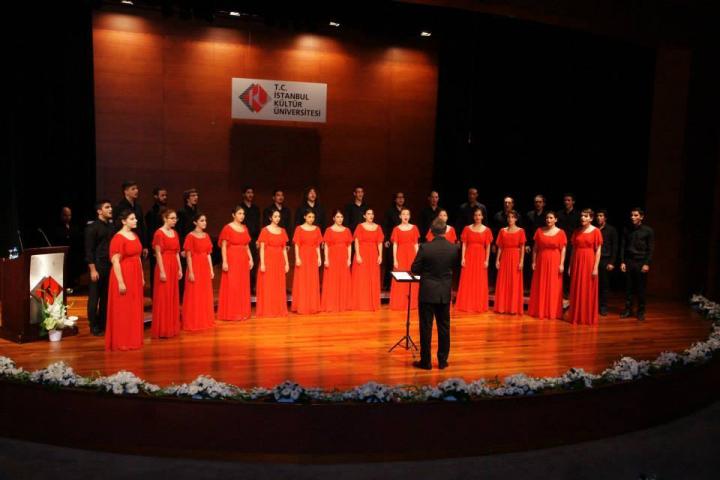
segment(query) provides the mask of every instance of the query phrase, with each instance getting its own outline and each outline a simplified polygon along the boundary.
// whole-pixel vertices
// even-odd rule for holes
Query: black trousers
[[[87,308],[88,320],[91,328],[102,331],[105,330],[106,322],[109,281],[109,277],[111,269],[110,264],[103,265],[98,263],[96,267],[99,277],[97,282],[90,281],[88,288],[88,301]]]
[[[642,272],[643,263],[640,261],[631,260],[625,262],[626,266],[626,287],[625,292],[626,296],[625,305],[626,309],[631,309],[633,305],[633,295],[636,295],[638,300],[638,311],[645,312],[646,300],[647,273]]]
[[[447,362],[450,348],[450,303],[445,304],[429,303],[419,302],[420,351],[420,361],[426,365],[431,365],[431,347],[433,319],[434,317],[437,323],[438,339],[437,360],[442,363]]]
[[[610,286],[610,278],[611,272],[607,271],[607,266],[609,263],[610,257],[600,259],[598,272],[599,288],[598,292],[599,296],[599,305],[601,309],[604,308],[606,309],[608,305],[608,294]]]

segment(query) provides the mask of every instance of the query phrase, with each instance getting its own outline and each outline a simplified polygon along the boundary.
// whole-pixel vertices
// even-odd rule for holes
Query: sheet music
[[[393,277],[396,281],[411,281],[415,280],[416,281],[420,280],[420,276],[418,275],[413,275],[409,272],[401,271],[393,271],[391,273]]]

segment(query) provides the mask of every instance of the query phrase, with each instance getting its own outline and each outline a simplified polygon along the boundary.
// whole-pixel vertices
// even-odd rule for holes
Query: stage
[[[79,316],[79,335],[65,338],[59,344],[42,341],[20,345],[0,339],[0,355],[9,357],[26,370],[43,368],[53,362],[64,360],[81,375],[110,374],[127,369],[144,379],[161,386],[191,381],[201,374],[242,387],[262,386],[271,387],[289,378],[307,387],[347,388],[373,381],[389,384],[436,384],[446,378],[461,377],[467,380],[501,377],[521,372],[533,376],[557,376],[574,367],[598,374],[622,356],[631,356],[637,359],[654,359],[662,351],[682,351],[694,342],[707,338],[712,324],[683,303],[652,299],[644,322],[619,318],[616,308],[595,327],[577,326],[558,320],[546,320],[489,313],[473,315],[452,313],[450,367],[445,370],[416,370],[410,365],[417,355],[400,348],[387,352],[405,333],[405,313],[392,311],[385,305],[377,312],[350,312],[341,314],[291,315],[285,318],[254,318],[238,322],[216,321],[216,328],[201,332],[183,332],[173,339],[152,339],[146,328],[144,348],[140,351],[105,352],[103,337],[90,336],[85,313],[86,297],[69,297],[70,313]],[[411,336],[419,344],[416,310],[412,313]]]

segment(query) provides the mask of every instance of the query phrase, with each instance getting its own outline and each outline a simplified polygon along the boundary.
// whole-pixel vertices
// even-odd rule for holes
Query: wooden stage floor
[[[695,341],[706,339],[712,325],[682,302],[651,301],[646,322],[619,319],[617,309],[601,319],[598,327],[574,326],[566,322],[487,313],[479,315],[452,315],[450,369],[423,371],[412,368],[411,363],[416,356],[400,347],[388,354],[388,350],[405,332],[405,313],[390,311],[386,306],[374,313],[319,314],[310,316],[291,315],[286,318],[254,318],[241,322],[216,322],[216,328],[202,332],[184,332],[174,339],[152,340],[148,328],[143,350],[128,352],[104,352],[104,338],[90,336],[84,313],[86,297],[73,297],[71,313],[80,316],[80,334],[55,343],[45,341],[23,344],[0,340],[0,355],[8,356],[27,370],[42,368],[55,361],[65,360],[80,374],[110,374],[123,369],[131,371],[144,379],[163,386],[190,381],[202,373],[242,387],[257,386],[271,387],[288,378],[307,386],[348,388],[371,380],[391,384],[434,384],[450,377],[462,377],[468,380],[498,377],[521,372],[535,376],[555,376],[575,366],[597,374],[625,354],[638,359],[653,359],[662,351],[682,351]],[[416,314],[413,310],[410,335],[419,343]]]

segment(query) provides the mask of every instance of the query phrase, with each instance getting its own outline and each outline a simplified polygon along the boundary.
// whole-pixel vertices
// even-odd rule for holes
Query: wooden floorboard
[[[80,335],[64,338],[59,344],[43,341],[20,345],[0,339],[0,355],[8,356],[25,369],[43,368],[53,361],[65,360],[80,374],[109,374],[124,369],[161,386],[190,381],[202,373],[241,386],[271,386],[290,378],[306,386],[347,388],[371,380],[392,384],[433,384],[451,377],[470,379],[501,377],[520,372],[536,376],[559,375],[572,366],[598,373],[625,354],[640,359],[654,359],[662,350],[681,351],[696,341],[706,339],[711,324],[684,304],[667,301],[652,301],[645,323],[620,319],[615,310],[596,327],[574,326],[565,322],[495,314],[454,315],[452,320],[450,368],[446,370],[419,371],[411,367],[414,354],[399,348],[388,354],[388,349],[404,334],[405,314],[384,308],[374,313],[321,314],[309,316],[290,315],[286,318],[255,318],[242,322],[216,322],[216,328],[202,332],[184,332],[174,339],[152,340],[147,329],[144,349],[131,352],[105,352],[103,338],[90,336],[84,314],[86,297],[73,297],[71,312],[80,316]],[[410,335],[418,342],[417,321],[413,315]]]

